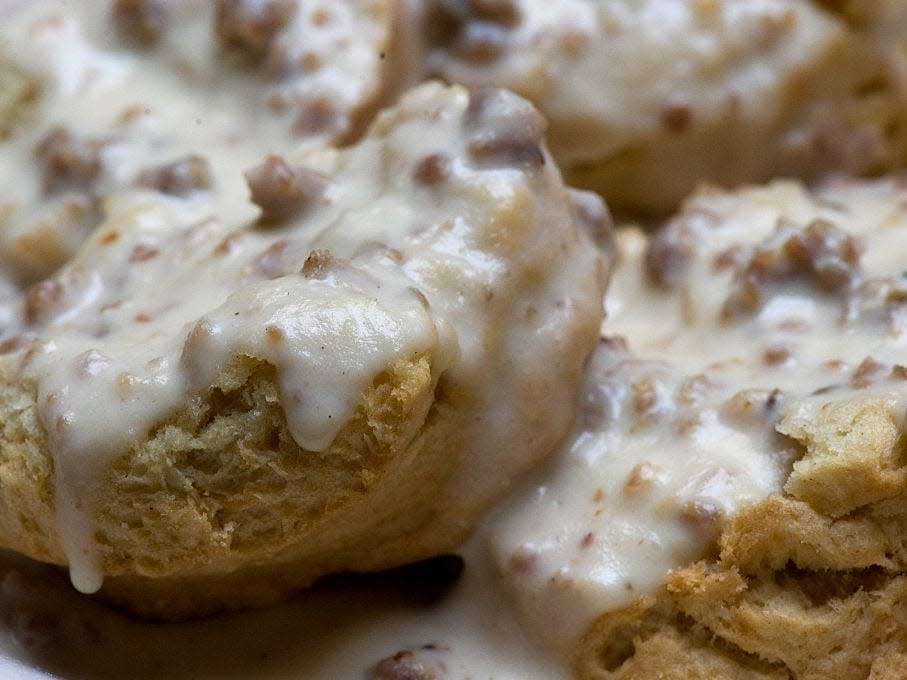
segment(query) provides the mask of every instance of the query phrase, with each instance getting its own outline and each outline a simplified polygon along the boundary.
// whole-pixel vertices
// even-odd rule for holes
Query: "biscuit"
[[[606,335],[587,372],[586,393],[573,441],[493,521],[491,544],[502,580],[523,619],[544,642],[571,659],[578,678],[898,678],[907,648],[907,461],[903,431],[907,397],[902,348],[907,328],[901,247],[907,228],[902,178],[874,181],[837,180],[811,192],[785,180],[732,192],[704,188],[659,230],[649,236],[632,227],[618,232],[618,265],[607,296]]]
[[[4,17],[0,67],[0,164],[17,172],[0,174],[0,268],[24,286],[47,276],[72,257],[85,237],[104,219],[103,198],[128,186],[143,185],[169,195],[189,196],[213,190],[235,198],[235,210],[244,210],[245,189],[239,169],[253,165],[264,155],[353,142],[380,106],[394,98],[410,80],[399,53],[400,4],[391,0],[298,3],[294,0],[200,2],[148,0],[121,0],[116,2],[22,3]]]
[[[812,181],[831,170],[874,175],[901,166],[907,152],[902,103],[904,99],[902,49],[888,37],[897,34],[888,15],[863,25],[827,10],[829,6],[844,4],[862,7],[884,3],[815,3],[792,0],[649,1],[642,4],[620,0],[551,3],[538,0],[498,2],[437,0],[428,4],[425,16],[428,70],[456,83],[506,86],[533,101],[550,120],[550,148],[572,184],[599,191],[614,210],[630,216],[668,214],[703,180],[727,186],[795,175]]]
[[[54,277],[32,285],[20,300],[18,328],[6,331],[0,366],[0,544],[41,560],[68,565],[74,582],[83,591],[102,591],[142,613],[171,618],[267,602],[333,571],[380,569],[452,550],[468,535],[478,515],[521,473],[551,452],[569,431],[584,362],[597,341],[607,264],[584,231],[596,204],[605,220],[600,201],[568,192],[542,143],[543,120],[529,104],[504,90],[475,92],[426,83],[380,114],[363,140],[346,150],[323,150],[294,159],[272,156],[247,173],[253,218],[232,212],[232,202],[185,200],[142,188],[110,195],[105,204],[107,219]]]

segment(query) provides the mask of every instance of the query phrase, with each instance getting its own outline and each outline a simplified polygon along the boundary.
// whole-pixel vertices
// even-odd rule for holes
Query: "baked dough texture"
[[[645,286],[656,305],[665,300],[679,315],[665,324],[696,339],[709,327],[716,337],[712,360],[761,353],[762,369],[750,378],[766,389],[778,385],[776,416],[767,418],[778,436],[773,448],[791,453],[778,459],[784,484],[773,493],[744,504],[723,519],[714,542],[699,561],[672,569],[658,590],[598,619],[585,633],[576,658],[576,675],[582,678],[903,678],[907,667],[907,466],[904,436],[905,394],[900,322],[902,269],[897,245],[907,228],[902,179],[873,182],[837,181],[811,194],[783,181],[734,193],[704,191],[687,202],[685,209],[642,247],[634,238],[623,241],[636,265],[615,276],[618,298],[637,286]],[[615,326],[629,332],[638,322],[616,315]],[[735,336],[739,345],[733,352],[714,349]],[[811,296],[813,309],[795,309],[804,294]],[[770,326],[788,326],[789,332],[773,333]],[[786,386],[776,367],[792,376]],[[688,342],[680,338],[672,352]]]
[[[438,2],[429,2],[425,20],[429,71],[457,83],[506,86],[533,101],[550,120],[550,145],[570,183],[599,191],[614,210],[633,218],[641,214],[670,214],[701,180],[728,186],[791,175],[813,180],[830,171],[875,175],[901,166],[907,154],[904,118],[905,85],[902,43],[904,12],[897,2],[843,3],[796,0],[595,0],[483,2]]]
[[[903,359],[903,244],[907,228],[902,178],[872,182],[836,181],[812,192],[788,181],[731,192],[704,190],[689,200],[679,214],[650,237],[632,229],[618,233],[620,263],[608,294],[609,318],[603,327],[614,334],[593,360],[579,433],[564,461],[585,461],[587,483],[568,485],[581,501],[583,525],[561,542],[564,566],[549,567],[527,548],[502,561],[511,584],[542,565],[559,576],[558,597],[572,590],[591,602],[620,602],[598,611],[573,651],[577,678],[697,678],[896,679],[907,673],[907,461],[904,432],[907,397]],[[629,515],[652,553],[633,570],[633,546],[610,554],[608,526]],[[654,531],[677,520],[686,527],[699,555],[679,553],[670,535]],[[644,567],[662,558],[673,560],[660,583],[641,593],[638,586]],[[515,594],[530,611],[548,591],[538,588]],[[740,487],[741,480],[755,479],[753,461],[761,461],[767,472],[761,487]],[[546,495],[557,498],[560,474],[545,475]],[[606,555],[586,571],[577,570],[589,554]],[[526,546],[546,545],[534,533]],[[608,508],[601,521],[593,509]]]
[[[788,181],[730,191],[702,188],[653,235],[630,226],[619,235],[621,264],[606,300],[609,315],[600,338],[611,231],[607,210],[595,195],[568,190],[559,176],[601,193],[622,213],[643,217],[668,213],[702,180],[729,186],[791,174],[812,182],[832,172],[881,175],[907,160],[905,5],[897,0],[343,0],[220,2],[125,0],[0,6],[0,525],[0,546],[69,569],[75,585],[150,618],[176,619],[271,603],[334,572],[379,570],[459,549],[484,513],[528,473],[530,483],[501,504],[481,532],[514,612],[582,678],[902,679],[907,676],[907,387],[906,180],[831,181],[810,190]],[[375,675],[419,672],[411,652],[376,664]],[[388,108],[425,65],[427,73],[472,86],[424,84]]]
[[[907,582],[904,539],[907,522],[903,478],[896,487],[879,480],[889,457],[898,461],[897,476],[904,478],[903,441],[890,435],[898,429],[882,403],[835,403],[829,414],[818,417],[802,435],[811,442],[801,463],[828,456],[844,433],[851,438],[848,460],[829,462],[826,478],[812,482],[806,492],[835,493],[849,486],[853,475],[876,479],[877,484],[863,486],[858,510],[842,518],[819,511],[788,485],[789,494],[772,496],[733,515],[720,535],[718,556],[672,572],[657,595],[599,619],[587,633],[580,649],[577,673],[580,678],[689,678],[903,678],[907,648]],[[873,424],[854,422],[855,412],[868,408]]]
[[[543,121],[529,103],[505,91],[477,92],[427,83],[378,116],[362,141],[347,150],[313,152],[297,160],[272,157],[246,175],[259,218],[244,219],[205,197],[173,198],[145,188],[113,194],[105,203],[106,220],[56,276],[31,287],[17,305],[18,323],[4,333],[0,375],[0,544],[37,559],[70,566],[74,582],[86,591],[103,584],[103,594],[147,615],[174,618],[269,602],[336,570],[378,570],[455,549],[470,532],[479,514],[522,472],[552,451],[569,430],[583,366],[597,339],[607,267],[582,225],[606,229],[601,201],[567,191],[542,142]]]

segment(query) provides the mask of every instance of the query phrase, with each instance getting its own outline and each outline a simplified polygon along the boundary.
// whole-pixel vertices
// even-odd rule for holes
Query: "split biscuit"
[[[704,188],[659,230],[648,236],[632,226],[618,232],[618,265],[607,295],[606,336],[589,366],[583,405],[571,443],[494,519],[490,543],[504,584],[522,617],[540,638],[570,659],[578,678],[899,678],[907,648],[907,451],[903,429],[907,412],[907,369],[902,359],[907,323],[902,244],[907,236],[906,185],[901,177],[875,181],[836,180],[810,192],[790,180],[730,192]]]
[[[521,473],[550,453],[569,431],[583,366],[598,336],[607,263],[586,235],[586,225],[603,232],[607,215],[599,200],[568,191],[542,142],[543,120],[529,103],[505,91],[468,92],[434,83],[416,89],[378,117],[363,140],[346,150],[323,150],[295,160],[272,155],[247,173],[253,218],[246,219],[214,201],[192,202],[141,189],[110,196],[104,208],[109,216],[57,275],[31,286],[19,302],[17,325],[5,332],[0,378],[0,544],[37,559],[69,566],[75,584],[87,592],[97,589],[143,613],[171,618],[268,602],[335,570],[378,570],[456,549],[480,515]]]

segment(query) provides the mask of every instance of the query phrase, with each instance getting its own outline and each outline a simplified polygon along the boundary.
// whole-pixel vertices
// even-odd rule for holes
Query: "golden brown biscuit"
[[[907,231],[902,178],[871,182],[837,181],[811,193],[791,181],[733,191],[703,190],[651,237],[632,227],[618,233],[618,266],[607,296],[606,338],[590,364],[583,407],[573,440],[497,517],[490,537],[500,573],[523,620],[546,643],[570,659],[579,678],[840,678],[897,677],[907,648],[907,461],[904,438],[907,396],[903,350],[907,332],[902,253]]]
[[[108,218],[57,276],[32,286],[21,300],[19,327],[6,331],[6,355],[0,358],[2,437],[0,441],[0,543],[39,559],[68,565],[80,589],[103,591],[143,612],[169,617],[266,602],[331,571],[379,569],[453,549],[467,536],[480,512],[520,473],[548,454],[568,431],[582,368],[598,332],[606,266],[579,224],[590,219],[593,198],[575,204],[542,144],[543,120],[527,102],[501,90],[474,93],[430,83],[408,94],[399,106],[381,113],[362,142],[346,151],[324,151],[305,157],[305,165],[273,156],[246,174],[259,219],[245,219],[213,200],[162,198],[159,192],[139,190],[109,197]]]

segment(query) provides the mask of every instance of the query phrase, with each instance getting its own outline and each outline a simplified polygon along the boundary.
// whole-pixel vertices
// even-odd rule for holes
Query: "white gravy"
[[[504,582],[528,626],[553,648],[567,653],[595,618],[654,591],[668,571],[702,557],[726,517],[738,507],[780,491],[798,455],[796,443],[776,431],[780,417],[811,411],[826,401],[867,393],[882,398],[895,414],[907,411],[903,241],[907,228],[903,186],[894,182],[832,184],[813,198],[796,184],[782,182],[732,193],[702,191],[654,240],[664,256],[645,261],[650,239],[632,227],[618,233],[619,265],[606,298],[610,315],[603,325],[606,338],[587,374],[587,393],[572,444],[504,507],[491,523],[491,546]],[[755,283],[757,300],[739,294],[747,277]],[[653,283],[652,268],[671,281]]]
[[[660,289],[644,279],[645,236],[630,228],[619,239],[623,262],[608,297],[607,337],[589,370],[582,412],[573,441],[495,513],[463,550],[467,570],[452,589],[431,605],[417,604],[381,577],[332,581],[278,607],[187,624],[160,626],[130,621],[69,590],[59,571],[4,554],[0,559],[0,672],[46,678],[53,674],[116,677],[126,668],[136,677],[360,678],[376,661],[410,648],[453,678],[539,679],[566,676],[570,646],[595,617],[654,589],[668,570],[701,556],[723,518],[737,507],[779,489],[791,461],[791,444],[773,431],[778,410],[820,391],[876,390],[902,405],[904,390],[887,376],[907,342],[907,316],[884,300],[900,284],[904,215],[898,187],[831,187],[824,203],[815,203],[792,185],[780,184],[735,198],[708,194],[692,202],[678,219],[688,221],[697,253],[673,288]],[[102,423],[113,400],[127,426],[120,437],[136,436],[196,382],[205,383],[228,353],[249,340],[232,321],[238,315],[276,338],[294,336],[300,349],[292,358],[260,336],[254,346],[274,363],[315,374],[324,369],[319,335],[275,318],[272,308],[280,292],[254,265],[284,234],[244,231],[244,247],[215,254],[198,243],[217,244],[254,215],[241,176],[221,168],[249,167],[263,155],[255,138],[284,139],[286,119],[258,116],[252,103],[220,119],[218,89],[187,91],[167,69],[136,72],[131,56],[107,54],[85,38],[85,28],[65,14],[39,21],[28,7],[21,22],[5,24],[0,51],[28,64],[28,50],[50,50],[52,69],[38,75],[43,90],[32,115],[90,122],[89,132],[116,131],[103,154],[101,184],[130,184],[147,157],[169,161],[204,144],[220,194],[232,197],[214,208],[197,195],[167,199],[130,189],[102,206],[108,222],[89,238],[87,227],[61,233],[61,219],[32,216],[42,190],[39,175],[13,176],[11,169],[31,166],[35,136],[0,146],[0,209],[6,234],[39,233],[49,255],[34,262],[21,259],[11,241],[0,249],[0,324],[12,335],[21,325],[14,283],[33,279],[70,257],[85,237],[91,239],[80,256],[113,265],[135,256],[140,263],[123,277],[103,277],[103,286],[78,259],[64,270],[69,298],[64,312],[51,317],[29,369],[42,379],[41,408],[58,455],[62,516],[76,586],[90,592],[100,585],[76,499],[91,473],[76,452],[118,446]],[[329,190],[308,249],[324,246],[356,260],[319,279],[299,279],[311,300],[343,300],[342,313],[300,302],[297,316],[326,332],[344,331],[358,359],[329,369],[336,380],[288,416],[297,442],[322,449],[350,411],[354,396],[390,352],[416,352],[433,342],[449,343],[448,352],[470,351],[468,332],[456,344],[408,287],[409,280],[384,267],[383,253],[346,253],[356,236],[333,231],[342,198]],[[863,239],[862,271],[854,281],[855,307],[842,303],[843,295],[817,292],[808,275],[768,284],[760,309],[720,322],[737,264],[715,269],[713,258],[736,248],[741,258],[772,234],[781,215],[800,227],[820,216]],[[434,241],[444,256],[458,257],[479,277],[494,277],[497,265],[469,252],[448,252],[438,234],[388,234],[389,243],[418,257]],[[115,280],[128,287],[162,286],[154,310],[120,305]],[[375,187],[366,187],[355,208],[376,218],[407,208],[393,202],[370,203]],[[104,338],[112,326],[128,329],[127,351],[107,351]],[[189,305],[183,299],[186,271],[208,271]],[[454,316],[469,317],[468,301],[432,299]],[[860,365],[867,355],[883,366],[860,388]],[[440,276],[431,262],[406,273],[429,282]],[[51,201],[49,210],[81,211],[78,196],[75,207]],[[175,339],[159,329],[184,326],[186,332]],[[506,181],[485,190],[507,196]],[[191,371],[175,370],[188,354]],[[386,302],[373,299],[379,281]]]

